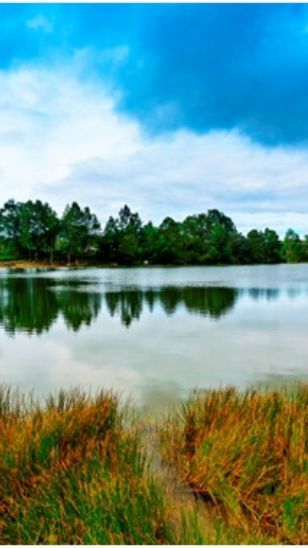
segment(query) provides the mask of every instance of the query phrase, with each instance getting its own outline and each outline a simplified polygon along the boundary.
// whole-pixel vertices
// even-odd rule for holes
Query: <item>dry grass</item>
[[[276,393],[261,394],[256,392],[241,394],[232,389],[210,392],[205,395],[196,395],[183,407],[181,413],[158,428],[163,458],[173,470],[166,478],[166,469],[161,473],[161,464],[150,467],[150,459],[145,450],[144,424],[134,418],[131,408],[120,404],[115,394],[101,392],[93,398],[79,391],[62,392],[56,397],[49,397],[42,407],[29,397],[12,394],[5,388],[0,389],[0,544],[303,544],[308,541],[307,528],[307,414],[308,386],[302,386],[292,395]],[[199,501],[196,508],[192,491],[198,496]]]
[[[121,407],[117,398],[113,395],[102,392],[93,398],[77,391],[59,394],[56,398],[50,397],[42,408],[28,398],[10,394],[9,390],[2,388],[0,398],[0,544],[174,544],[186,541],[196,543],[197,537],[186,519],[180,524],[174,522],[171,504],[159,481],[153,478],[141,445],[139,431],[126,407]]]
[[[184,406],[176,418],[171,418],[161,431],[161,445],[164,458],[174,468],[179,480],[190,486],[205,502],[211,522],[217,534],[213,541],[227,544],[238,543],[303,544],[308,543],[308,461],[307,457],[308,441],[307,431],[308,423],[308,386],[303,384],[292,394],[274,392],[263,394],[252,391],[242,394],[233,389],[211,391],[204,395],[197,394]]]
[[[56,267],[62,265],[58,262],[55,262],[51,263],[47,260],[37,260],[35,261],[18,259],[14,260],[1,260],[0,258],[0,268],[20,269],[39,268],[50,268],[51,266]]]

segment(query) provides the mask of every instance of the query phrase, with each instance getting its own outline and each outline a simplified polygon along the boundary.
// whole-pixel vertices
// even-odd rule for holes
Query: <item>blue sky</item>
[[[126,202],[146,219],[151,218],[158,223],[166,214],[182,220],[185,215],[217,207],[231,216],[242,231],[270,226],[282,233],[291,225],[302,234],[308,232],[307,200],[308,194],[308,6],[304,4],[26,4],[0,4],[0,200],[38,198],[48,201],[60,212],[68,201],[77,200],[92,207],[103,222]]]

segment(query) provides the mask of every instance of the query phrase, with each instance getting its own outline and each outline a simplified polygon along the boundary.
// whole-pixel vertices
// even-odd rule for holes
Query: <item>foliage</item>
[[[304,247],[300,239],[298,234],[293,230],[289,229],[286,234],[284,241],[282,245],[282,256],[286,261],[291,263],[300,261],[303,257],[302,256],[304,251]]]
[[[100,225],[95,214],[91,213],[90,209],[86,207],[82,210],[77,202],[74,202],[66,207],[61,220],[61,229],[58,241],[58,250],[61,254],[65,254],[67,258],[67,262],[70,264],[71,258],[85,257],[96,251],[96,241],[100,229]]]
[[[59,222],[55,213],[47,203],[43,204],[39,199],[34,202],[30,200],[24,203],[17,203],[13,200],[9,200],[4,205],[0,212],[0,232],[3,242],[7,243],[7,248],[15,249],[16,255],[26,255],[29,259],[33,258],[37,259],[39,256],[50,255],[52,261],[55,243],[59,228]]]
[[[282,242],[274,230],[266,227],[264,231],[253,229],[245,236],[238,231],[231,218],[216,209],[212,209],[207,212],[188,216],[181,222],[167,216],[157,227],[151,222],[143,223],[138,212],[134,212],[126,205],[121,208],[117,217],[110,216],[102,232],[97,216],[86,206],[83,210],[77,202],[67,205],[61,219],[47,203],[43,204],[40,200],[23,202],[8,200],[0,211],[0,260],[24,258],[31,259],[48,259],[52,263],[55,258],[68,264],[82,260],[106,264],[136,265],[147,264],[182,265],[251,264],[273,264],[281,262],[295,262],[308,261],[308,235],[302,239],[290,228]]]

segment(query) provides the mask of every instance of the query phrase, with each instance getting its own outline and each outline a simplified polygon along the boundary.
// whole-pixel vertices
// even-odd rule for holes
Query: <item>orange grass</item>
[[[171,505],[159,482],[153,478],[141,446],[139,432],[126,408],[120,406],[116,396],[102,392],[93,399],[78,391],[66,393],[62,392],[56,398],[50,397],[42,408],[29,399],[11,395],[9,390],[1,388],[0,397],[0,544],[175,544],[187,540],[195,543],[195,539],[187,534],[187,524],[181,528],[174,523]]]
[[[41,407],[32,398],[11,394],[7,388],[0,389],[0,544],[269,544],[307,544],[307,414],[308,386],[301,386],[294,394],[248,392],[244,394],[228,389],[196,395],[182,408],[182,412],[159,427],[162,455],[173,469],[178,482],[174,489],[186,491],[185,484],[199,496],[198,510],[184,497],[173,496],[158,470],[151,470],[149,460],[145,455],[142,429],[145,425],[139,425],[128,406],[121,405],[115,395],[103,392],[91,397],[79,391],[62,392],[56,397],[49,397]]]
[[[233,389],[211,391],[205,394],[195,394],[176,418],[171,418],[161,430],[161,450],[166,461],[173,466],[179,479],[189,485],[205,502],[212,522],[224,531],[220,543],[238,543],[303,544],[308,543],[308,461],[307,457],[308,441],[307,431],[308,423],[308,385],[302,385],[292,394],[272,392],[263,394],[252,391],[242,394]]]

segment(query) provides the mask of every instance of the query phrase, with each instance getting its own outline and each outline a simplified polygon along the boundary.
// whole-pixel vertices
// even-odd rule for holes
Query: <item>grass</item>
[[[142,424],[130,406],[121,404],[115,394],[102,392],[92,397],[80,391],[61,392],[40,405],[32,398],[13,393],[3,386],[0,391],[0,544],[282,544],[304,544],[307,540],[307,417],[308,387],[302,385],[294,394],[248,392],[243,394],[231,389],[210,392],[193,396],[180,411],[155,429],[152,424]],[[161,457],[156,453],[155,464],[151,463],[149,444],[154,452],[159,450],[167,466],[161,465]],[[159,444],[152,438],[158,432]]]
[[[49,397],[44,407],[2,388],[0,395],[0,544],[174,544],[186,541],[196,543],[198,533],[194,524],[189,524],[190,518],[175,520],[172,506],[159,480],[152,476],[140,439],[140,433],[127,407],[120,405],[116,396],[102,392],[93,398],[77,391],[59,394],[57,398]]]
[[[308,385],[302,385],[292,394],[275,392],[259,393],[252,391],[243,394],[231,389],[212,391],[205,394],[195,394],[181,410],[177,417],[173,416],[161,430],[161,449],[165,459],[175,470],[177,477],[191,488],[204,502],[208,512],[210,522],[220,537],[215,540],[221,543],[266,544],[308,544],[308,460],[307,456],[308,442],[307,430],[308,424]]]

